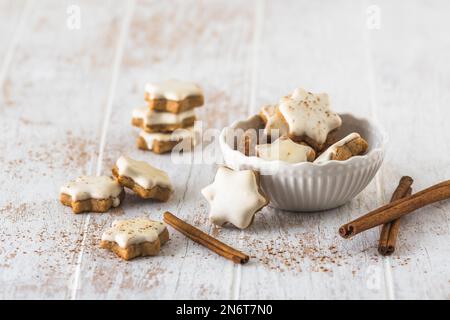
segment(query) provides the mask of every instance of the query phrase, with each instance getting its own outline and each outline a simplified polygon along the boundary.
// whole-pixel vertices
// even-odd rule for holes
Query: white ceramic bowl
[[[280,161],[268,161],[254,156],[248,157],[235,149],[235,142],[230,142],[226,137],[237,129],[246,130],[250,128],[260,129],[264,126],[259,116],[255,116],[243,121],[237,121],[230,126],[223,129],[220,136],[219,141],[225,163],[229,167],[236,170],[251,169],[261,172],[261,181],[263,189],[270,199],[270,206],[288,211],[317,211],[331,209],[344,204],[353,198],[363,190],[374,177],[381,165],[384,157],[384,147],[387,141],[387,134],[378,126],[366,119],[357,118],[349,114],[341,114],[343,125],[339,130],[340,138],[352,132],[357,132],[369,142],[369,148],[365,155],[353,157],[344,161],[331,161],[321,164],[306,162],[292,164]]]

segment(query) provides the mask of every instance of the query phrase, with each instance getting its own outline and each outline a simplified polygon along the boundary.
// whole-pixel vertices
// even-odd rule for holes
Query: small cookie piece
[[[123,200],[125,196],[124,188],[112,178],[107,176],[81,176],[76,179],[71,181],[60,189],[60,200],[63,205],[72,207],[73,212],[77,214],[84,212],[106,212],[112,207],[118,207]]]
[[[168,112],[157,112],[150,110],[146,107],[143,108],[138,108],[133,110],[132,115],[132,125],[140,128],[150,133],[155,132],[172,132],[177,129],[182,128],[190,127],[194,125],[196,119],[194,109],[176,114]]]
[[[256,155],[255,150],[255,148],[258,142],[257,130],[253,129],[248,129],[242,133],[243,134],[237,135],[237,145],[236,149],[244,154],[244,155],[249,156],[254,156]]]
[[[284,161],[290,163],[306,162],[308,161],[310,162],[314,160],[315,156],[315,151],[310,147],[306,145],[296,143],[287,137],[281,137],[275,141],[271,144],[262,144],[256,146],[256,153],[258,157],[271,161],[276,160]]]
[[[308,92],[301,88],[297,88],[290,96],[284,97],[280,100],[279,107],[279,112],[288,125],[290,138],[295,141],[305,141],[317,151],[321,151],[324,147],[329,133],[341,126],[342,122],[340,116],[330,110],[328,95],[324,93],[320,94],[315,94]]]
[[[265,124],[264,134],[269,137],[273,137],[273,140],[276,140],[276,137],[288,136],[289,132],[289,128],[286,122],[278,110],[278,106],[274,105],[267,105],[262,107],[260,111],[259,115],[263,120]]]
[[[183,129],[178,129],[171,133],[149,133],[142,130],[137,140],[137,145],[139,149],[144,150],[152,151],[155,153],[160,154],[172,151],[174,147],[181,143],[182,143],[183,151],[190,151],[194,148],[197,143],[197,136],[194,127],[191,127]]]
[[[158,111],[176,113],[180,113],[200,106],[204,104],[204,97],[201,88],[194,83],[176,80],[169,80],[159,83],[150,83],[145,86],[145,98],[148,103],[150,109]]]
[[[169,240],[169,233],[164,223],[144,218],[134,218],[136,219],[120,220],[114,220],[111,227],[102,234],[100,246],[113,252],[124,260],[129,260],[139,256],[156,256],[160,251],[160,247]]]
[[[132,190],[142,198],[147,199],[154,199],[165,202],[169,199],[173,189],[168,176],[164,171],[158,169],[143,161],[135,160],[126,156],[120,156],[112,170],[113,175],[120,184]]]
[[[358,133],[351,133],[325,150],[314,162],[320,164],[332,160],[344,161],[354,156],[363,154],[367,151],[368,147],[367,141],[362,138]]]
[[[252,223],[255,214],[268,204],[269,200],[260,187],[260,176],[258,172],[249,170],[236,171],[223,166],[218,169],[213,183],[201,190],[203,195],[210,204],[210,221],[215,224],[221,226],[228,222],[241,229],[245,229]]]

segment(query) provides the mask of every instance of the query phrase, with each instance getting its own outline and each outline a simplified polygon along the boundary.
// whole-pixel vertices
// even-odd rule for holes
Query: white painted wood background
[[[378,230],[371,230],[350,240],[341,239],[336,232],[340,225],[386,202],[401,176],[407,174],[415,178],[414,191],[450,178],[449,136],[450,104],[450,26],[448,1],[239,1],[221,0],[199,1],[50,1],[0,0],[0,298],[95,299],[228,299],[372,299],[450,299],[450,202],[434,204],[403,219],[398,250],[390,259],[377,255]],[[211,165],[172,165],[169,157],[146,153],[135,148],[136,131],[130,125],[130,110],[143,103],[143,88],[146,81],[171,77],[195,80],[204,87],[207,104],[198,111],[207,127],[221,128],[232,121],[253,113],[263,104],[273,102],[297,86],[330,93],[335,110],[378,119],[390,134],[390,141],[386,161],[376,178],[360,195],[343,207],[328,212],[303,214],[264,209],[249,229],[241,231],[232,228],[216,229],[207,222],[207,204],[198,190],[212,181],[216,168]],[[175,196],[166,204],[143,202],[129,195],[122,206],[108,213],[76,215],[58,202],[59,186],[80,174],[107,174],[117,157],[124,153],[148,161],[168,171],[175,185]],[[115,219],[145,214],[158,219],[164,210],[168,210],[224,241],[249,253],[253,257],[248,265],[239,266],[213,254],[172,230],[172,239],[163,249],[160,256],[124,262],[98,246],[100,234]],[[67,8],[72,5],[81,8],[81,30],[70,30],[67,26]],[[379,6],[381,20],[380,29],[368,29],[366,9],[371,5]]]

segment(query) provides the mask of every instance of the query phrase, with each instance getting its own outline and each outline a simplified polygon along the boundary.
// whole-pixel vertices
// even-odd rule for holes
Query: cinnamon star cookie
[[[145,131],[141,131],[137,140],[137,145],[139,149],[152,151],[155,153],[160,154],[172,151],[177,145],[182,144],[178,147],[181,147],[183,151],[192,151],[197,143],[197,133],[194,127],[190,127],[183,129],[178,129],[173,132],[169,133],[149,133]]]
[[[241,229],[247,228],[252,223],[255,214],[268,204],[269,200],[260,187],[260,180],[259,173],[251,170],[236,171],[226,167],[219,167],[213,183],[206,187],[201,192],[210,204],[210,221],[215,224],[221,226],[228,222]]]
[[[290,138],[295,141],[304,141],[318,151],[322,150],[327,140],[329,133],[341,126],[342,122],[340,116],[330,110],[328,95],[323,93],[321,94],[315,94],[308,92],[301,88],[297,88],[290,96],[284,97],[280,100],[279,107],[279,112],[288,125]]]
[[[113,175],[119,183],[128,188],[131,189],[142,198],[149,199],[149,198],[161,201],[167,201],[172,192],[172,187],[168,175],[163,171],[158,169],[143,161],[135,160],[125,156],[121,156],[117,161],[116,164],[112,170]]]
[[[123,201],[125,194],[123,187],[112,178],[107,176],[81,176],[76,179],[71,181],[66,185],[61,188],[60,195],[60,200],[63,205],[71,206],[74,213],[91,212],[106,212],[112,207],[117,207]]]
[[[132,115],[132,125],[141,128],[147,132],[151,133],[156,132],[172,132],[180,128],[184,128],[193,126],[196,119],[194,110],[190,110],[183,112],[177,114],[168,112],[157,112],[150,110],[146,107],[142,108],[138,108],[133,110]]]
[[[112,223],[112,227],[105,231],[102,236],[100,246],[115,253],[124,260],[129,260],[139,256],[153,256],[158,254],[161,246],[169,240],[169,233],[164,223],[144,218],[133,218],[135,219],[123,220],[117,220]]]
[[[256,146],[256,150],[257,156],[266,160],[277,160],[284,161],[290,163],[296,163],[300,162],[313,161],[315,157],[315,151],[310,147],[306,145],[296,143],[287,137],[282,137],[270,144],[264,144]]]
[[[158,83],[150,83],[145,86],[145,98],[148,103],[150,109],[163,112],[180,113],[194,108],[203,105],[204,101],[203,93],[200,87],[191,82],[181,81],[173,79]]]
[[[289,129],[287,124],[281,115],[278,111],[278,106],[274,105],[267,105],[262,107],[259,115],[265,124],[264,130],[264,134],[270,137],[275,136],[281,137],[288,135]]]
[[[314,162],[320,164],[332,160],[344,161],[354,156],[363,154],[367,151],[368,147],[367,141],[362,138],[358,133],[351,133],[331,146],[322,153]]]

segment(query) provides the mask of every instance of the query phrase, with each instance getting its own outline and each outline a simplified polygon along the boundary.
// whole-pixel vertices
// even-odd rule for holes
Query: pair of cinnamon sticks
[[[392,254],[395,250],[396,243],[399,231],[400,225],[400,217],[390,222],[383,224],[380,236],[379,244],[378,249],[379,253],[386,256]],[[412,194],[412,190],[411,186],[413,182],[412,178],[408,176],[403,176],[400,180],[399,184],[392,196],[390,202],[391,203],[395,201],[409,196]]]
[[[392,254],[395,250],[395,245],[399,229],[400,219],[401,217],[429,204],[440,201],[445,200],[450,198],[450,180],[445,181],[423,190],[411,196],[413,179],[409,177],[402,177],[398,186],[393,195],[390,203],[344,225],[339,228],[339,234],[345,238],[349,238],[359,233],[377,226],[383,225],[380,238],[378,251],[383,255],[387,255]]]

